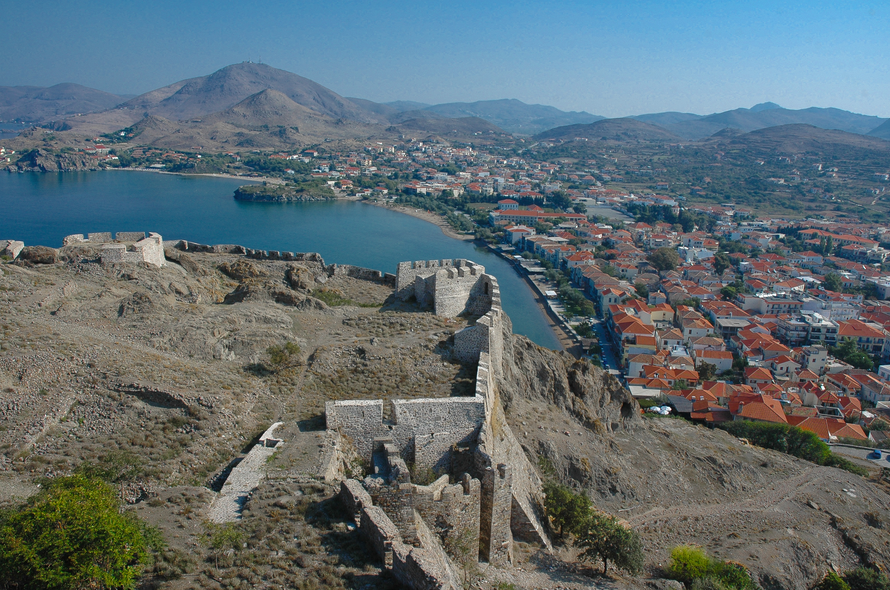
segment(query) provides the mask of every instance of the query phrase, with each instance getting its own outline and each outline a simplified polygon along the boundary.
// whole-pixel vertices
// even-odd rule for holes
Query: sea
[[[28,245],[61,246],[64,236],[94,232],[151,231],[161,234],[165,240],[183,239],[204,244],[238,244],[249,248],[298,252],[318,252],[327,263],[349,264],[394,273],[400,261],[467,258],[485,266],[487,271],[498,278],[504,308],[512,320],[514,331],[551,350],[562,348],[528,286],[507,261],[472,243],[447,237],[436,225],[410,216],[360,202],[342,200],[301,203],[253,203],[234,200],[233,191],[245,181],[234,179],[175,175],[150,172],[110,170],[91,172],[35,173],[0,173],[0,239],[17,239]]]

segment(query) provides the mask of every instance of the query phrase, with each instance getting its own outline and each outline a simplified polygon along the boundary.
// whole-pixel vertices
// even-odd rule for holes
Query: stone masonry
[[[374,472],[363,482],[344,482],[340,492],[345,506],[356,518],[369,499],[382,510],[399,532],[400,542],[392,544],[392,566],[395,577],[412,588],[441,587],[442,562],[431,557],[428,539],[425,543],[423,531],[428,529],[443,545],[455,535],[470,535],[472,547],[479,547],[479,558],[495,565],[513,561],[513,537],[550,546],[541,508],[541,483],[505,420],[498,397],[498,380],[504,371],[505,337],[513,332],[510,320],[501,308],[501,296],[496,278],[485,273],[483,267],[465,259],[399,263],[395,294],[404,301],[414,297],[419,304],[447,317],[463,314],[478,316],[474,324],[455,334],[452,356],[463,363],[476,363],[476,392],[471,398],[392,400],[392,421],[383,421],[383,400],[363,400],[326,403],[327,428],[352,444],[361,457],[370,461]],[[443,475],[429,486],[417,485],[405,478],[405,461]]]
[[[77,234],[66,236],[63,241],[64,246],[86,243],[91,244],[103,244],[100,253],[100,258],[103,263],[145,263],[160,267],[166,265],[163,239],[158,233],[150,232],[147,238],[144,232],[117,232],[112,239],[112,232],[98,232],[85,235]]]

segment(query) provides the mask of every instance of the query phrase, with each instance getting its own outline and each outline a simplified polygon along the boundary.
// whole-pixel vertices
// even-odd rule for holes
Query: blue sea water
[[[59,246],[66,235],[91,232],[156,231],[166,240],[181,239],[207,244],[239,244],[250,248],[302,252],[319,252],[327,263],[350,264],[395,273],[398,261],[462,258],[477,261],[499,280],[504,308],[513,320],[514,331],[546,347],[558,350],[560,346],[528,287],[508,263],[488,251],[445,236],[437,226],[409,216],[359,202],[337,201],[302,203],[254,203],[235,201],[232,193],[244,181],[204,177],[191,177],[131,171],[105,171],[97,172],[39,173],[12,174],[0,173],[0,239],[18,239],[29,245]]]

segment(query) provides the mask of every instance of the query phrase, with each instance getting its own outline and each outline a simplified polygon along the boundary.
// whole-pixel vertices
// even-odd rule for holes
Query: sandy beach
[[[368,205],[369,204],[405,214],[437,225],[446,236],[463,241],[471,241],[475,239],[474,236],[457,233],[445,219],[439,214],[411,207],[397,206],[367,201]]]
[[[163,170],[146,168],[105,168],[108,170],[132,171],[143,172],[149,172],[159,174],[186,176],[195,177],[208,177],[230,179],[248,182],[264,182],[272,184],[284,184],[284,180],[279,178],[263,177],[249,177],[226,174],[218,173],[205,173],[193,174],[181,172],[172,172]]]

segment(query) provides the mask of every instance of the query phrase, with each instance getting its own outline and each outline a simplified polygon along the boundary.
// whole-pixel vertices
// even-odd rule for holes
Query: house
[[[745,383],[759,390],[759,387],[773,382],[773,375],[769,369],[762,367],[747,367],[745,370]]]
[[[735,420],[748,420],[775,423],[787,424],[788,422],[781,405],[780,401],[766,395],[754,394],[742,394],[731,397],[729,403],[729,409]]]
[[[697,365],[699,366],[703,363],[708,363],[715,366],[718,374],[732,369],[733,357],[731,353],[727,351],[701,350],[694,350],[693,353]]]

